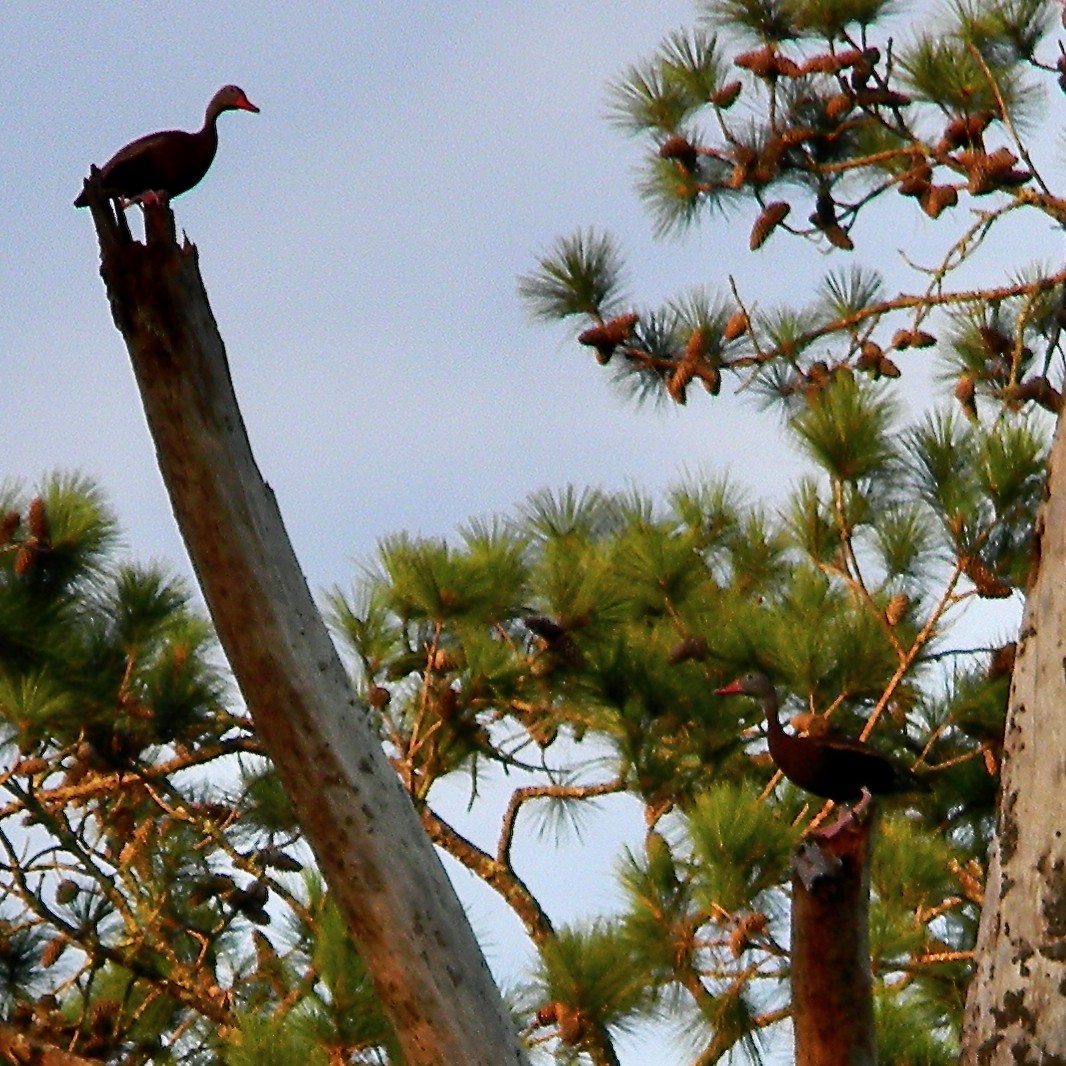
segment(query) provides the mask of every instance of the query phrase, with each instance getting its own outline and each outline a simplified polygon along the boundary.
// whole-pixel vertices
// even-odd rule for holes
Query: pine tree
[[[57,475],[31,496],[12,483],[0,490],[0,700],[5,746],[0,794],[0,995],[3,1001],[0,1044],[14,1061],[63,1061],[61,1049],[93,1062],[275,1062],[384,1061],[396,1045],[364,971],[312,866],[292,814],[245,712],[238,708],[209,624],[193,606],[184,583],[156,566],[139,566],[118,559],[118,524],[95,487],[83,479]]]
[[[1030,260],[1038,229],[1009,240],[1023,207],[1054,232],[1065,218],[1036,127],[1046,101],[1066,89],[1052,3],[979,0],[932,12],[924,5],[818,0],[779,3],[708,1],[698,5],[698,27],[670,35],[650,58],[630,67],[611,88],[612,116],[648,145],[640,188],[661,235],[681,232],[715,213],[748,217],[750,251],[764,257],[772,248],[800,269],[803,252],[784,247],[789,235],[854,262],[831,270],[806,307],[781,306],[776,294],[719,275],[717,291],[700,287],[659,307],[641,308],[623,297],[621,252],[614,238],[588,229],[560,241],[522,282],[522,291],[539,318],[577,322],[577,340],[634,396],[685,404],[697,383],[716,398],[729,376],[776,408],[828,476],[828,485],[806,484],[791,505],[792,530],[804,532],[813,557],[858,600],[876,607],[899,668],[874,701],[875,722],[901,693],[899,714],[928,725],[925,760],[964,722],[983,742],[948,768],[983,797],[953,796],[970,832],[991,833],[986,816],[1001,758],[1008,778],[995,837],[964,1051],[966,1062],[1011,1062],[1063,1056],[1057,885],[1045,881],[1066,859],[1043,796],[1055,784],[1055,753],[1064,742],[1056,709],[1062,702],[1060,617],[1058,487],[1037,446],[1012,478],[993,468],[1018,434],[1032,446],[1061,408],[1064,271]],[[912,495],[893,498],[891,483],[869,493],[886,439],[875,408],[894,392],[882,388],[933,360],[979,437],[970,439],[943,404],[906,432]],[[1026,585],[1031,594],[1020,646],[1001,640],[984,665],[941,643],[944,622],[961,595],[999,601]],[[906,215],[922,220],[922,257],[902,249],[911,277],[884,271],[886,235]],[[948,568],[941,600],[932,608],[894,575],[888,559]],[[986,858],[979,849],[967,858],[968,897],[977,899]],[[1022,665],[1007,726],[1004,699],[1016,652]],[[931,506],[946,542],[934,544],[917,511]],[[1034,538],[1034,494],[1050,495],[1040,536]],[[1012,513],[1021,521],[993,533],[986,521]],[[928,656],[949,669],[929,677]],[[887,558],[868,559],[871,538]]]

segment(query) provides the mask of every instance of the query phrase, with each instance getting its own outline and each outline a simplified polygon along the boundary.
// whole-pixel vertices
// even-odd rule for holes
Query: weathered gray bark
[[[803,842],[793,856],[791,927],[791,992],[796,1066],[876,1066],[872,976],[869,944],[870,836],[874,820],[850,825],[828,841],[817,837]]]
[[[1050,459],[1046,499],[1038,521],[1032,570],[1015,665],[1006,726],[997,828],[990,846],[986,889],[978,938],[975,973],[968,998],[963,1038],[963,1062],[969,1066],[1066,1066],[1066,762],[1066,434],[1061,416]]]
[[[125,338],[172,506],[220,638],[255,723],[394,1026],[409,1066],[504,1066],[526,1062],[523,1051],[463,911],[440,862],[368,722],[299,569],[273,495],[256,467],[234,394],[222,343],[200,276],[195,247],[175,244],[173,217],[165,206],[148,210],[146,245],[132,241],[124,220],[93,192],[91,208],[101,245],[102,272],[116,324]]]

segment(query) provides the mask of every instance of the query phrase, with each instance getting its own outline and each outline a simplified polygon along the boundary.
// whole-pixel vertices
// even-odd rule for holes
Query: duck
[[[98,171],[103,193],[124,208],[133,203],[165,202],[190,190],[202,180],[214,159],[218,147],[217,119],[225,111],[240,110],[258,113],[259,109],[238,86],[230,84],[217,91],[207,105],[203,127],[195,132],[176,130],[161,131],[138,138],[115,153]],[[87,192],[84,188],[73,204],[79,208],[89,205]]]
[[[714,690],[718,696],[747,695],[760,703],[767,722],[769,752],[775,764],[786,778],[803,790],[838,803],[856,804],[851,813],[855,817],[865,810],[874,795],[887,795],[930,790],[927,782],[865,742],[831,733],[803,736],[787,732],[780,720],[778,693],[767,675],[760,672],[749,672],[726,686]]]

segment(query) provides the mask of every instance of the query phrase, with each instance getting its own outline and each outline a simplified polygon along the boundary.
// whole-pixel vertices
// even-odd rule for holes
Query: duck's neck
[[[225,109],[218,106],[213,99],[208,105],[205,115],[204,124],[200,132],[201,137],[213,137],[217,136],[217,131],[216,126],[218,117]]]
[[[771,692],[762,697],[760,701],[766,718],[769,733],[773,736],[784,735],[784,730],[779,718],[779,701],[776,692]]]

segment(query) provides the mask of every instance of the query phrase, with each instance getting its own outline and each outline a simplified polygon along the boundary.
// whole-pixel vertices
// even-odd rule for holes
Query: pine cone
[[[957,190],[954,186],[948,185],[938,186],[933,184],[920,198],[921,205],[926,214],[935,219],[948,207],[956,206],[958,202]]]
[[[876,372],[874,376],[876,380],[883,377],[894,379],[901,377],[901,371],[897,364],[887,356],[882,356],[877,365]]]
[[[748,70],[755,75],[762,78],[773,78],[778,75],[775,49],[770,44],[759,49],[743,53],[735,57],[734,65]]]
[[[893,108],[897,108],[909,105],[913,100],[905,94],[886,88],[857,88],[856,95],[856,103],[862,107],[877,107],[881,106]]]
[[[978,416],[975,398],[975,381],[972,373],[968,372],[960,376],[954,390],[954,395],[962,407],[967,418],[972,421],[976,421]]]
[[[1058,414],[1062,405],[1062,394],[1054,388],[1045,376],[1035,376],[1029,378],[1021,384],[1018,390],[1018,397],[1023,401],[1032,401],[1052,413]]]
[[[776,227],[785,219],[792,209],[788,203],[781,201],[776,201],[767,205],[755,221],[750,235],[749,244],[751,250],[756,250],[762,246]]]
[[[742,83],[739,81],[731,81],[715,92],[710,96],[709,100],[714,106],[724,110],[730,108],[736,101],[742,89]]]
[[[862,52],[857,49],[850,49],[836,54],[826,53],[814,56],[804,62],[801,68],[803,74],[837,74],[858,62],[862,60]]]
[[[899,329],[893,336],[891,346],[898,350],[904,350],[908,348],[927,348],[936,344],[936,338],[932,335],[921,330]]]
[[[41,497],[35,497],[29,504],[27,523],[30,533],[41,543],[48,543],[50,531],[44,502]]]
[[[668,138],[659,148],[659,156],[663,159],[676,161],[687,173],[693,173],[697,166],[699,157],[695,146],[684,137],[676,133]]]
[[[834,246],[844,250],[851,250],[854,246],[846,231],[838,224],[836,213],[836,206],[831,196],[827,192],[823,192],[818,195],[816,203],[816,210],[809,216],[809,220]]]
[[[579,344],[596,348],[598,362],[603,365],[609,362],[617,346],[628,340],[639,318],[636,313],[629,313],[615,318],[607,322],[590,327],[578,335]]]
[[[937,146],[938,151],[946,152],[965,145],[979,149],[983,148],[983,133],[996,114],[989,110],[980,110],[975,112],[958,116],[948,123]]]
[[[820,227],[824,236],[828,239],[831,244],[842,250],[854,250],[854,244],[847,232],[838,223],[831,223],[823,227]]]
[[[1009,354],[1013,347],[1013,339],[1002,331],[992,326],[980,326],[978,332],[983,345],[990,355],[994,357],[1005,356]]]
[[[742,309],[738,309],[730,317],[726,323],[723,332],[723,339],[728,342],[738,338],[748,331],[750,327],[750,323],[747,315]]]
[[[1012,595],[1013,589],[1011,585],[997,576],[979,557],[971,556],[963,560],[962,571],[973,583],[979,597],[989,599],[1001,599],[1008,598]]]
[[[854,95],[850,93],[840,93],[832,96],[825,102],[825,112],[827,117],[834,121],[842,119],[857,105]]]
[[[6,545],[11,541],[21,522],[21,515],[15,510],[4,515],[0,520],[0,545]]]
[[[901,195],[913,197],[920,197],[927,192],[931,185],[932,169],[928,162],[923,160],[901,175],[897,188]]]
[[[875,372],[883,355],[883,350],[879,345],[869,339],[862,343],[855,366],[856,370],[867,372]]]
[[[673,400],[680,405],[685,405],[687,401],[687,387],[694,375],[693,368],[682,363],[677,365],[675,369],[669,372],[665,381],[666,390]]]

